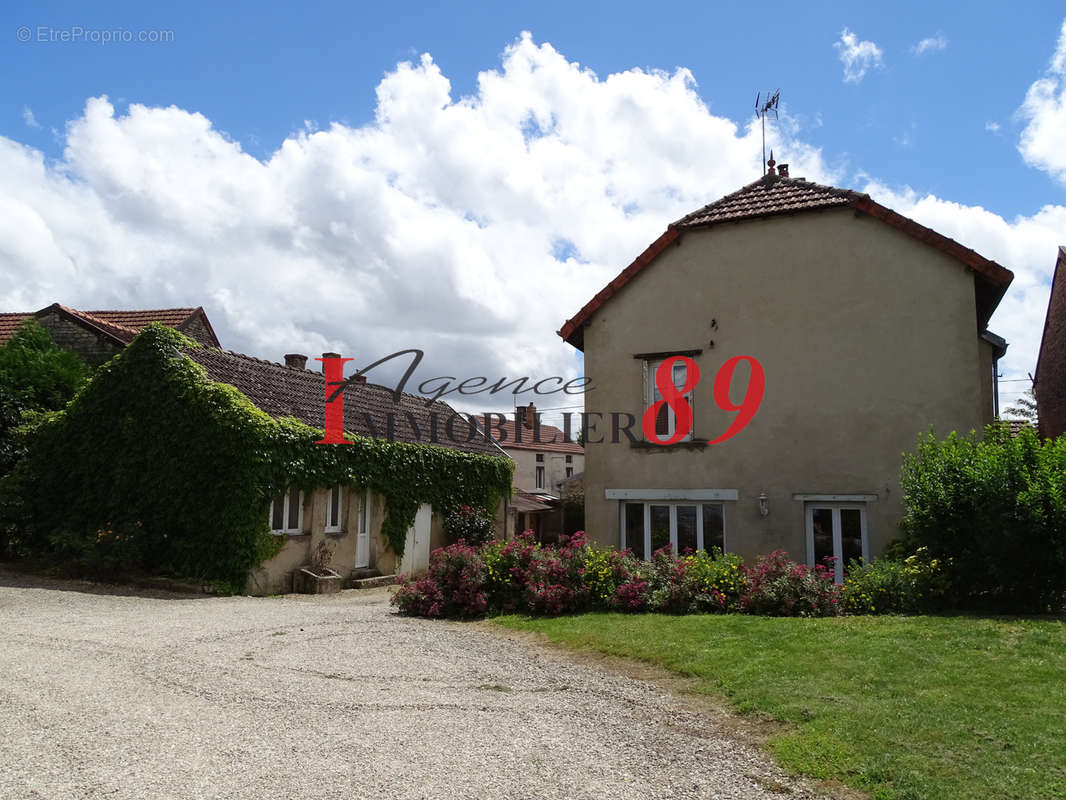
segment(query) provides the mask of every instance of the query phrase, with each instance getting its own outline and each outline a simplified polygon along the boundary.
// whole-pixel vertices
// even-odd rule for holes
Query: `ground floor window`
[[[342,507],[343,495],[343,487],[339,485],[334,485],[329,490],[327,501],[326,519],[324,531],[328,532],[341,532],[343,523]]]
[[[621,549],[631,549],[635,557],[648,560],[656,550],[669,545],[674,553],[682,554],[699,550],[710,552],[716,547],[725,551],[724,507],[722,503],[647,502],[624,502],[621,517]]]
[[[849,563],[853,560],[869,560],[866,512],[865,505],[857,503],[827,503],[814,502],[805,504],[808,565],[826,564],[826,559],[831,558],[835,581],[840,584],[845,578]]]
[[[270,514],[270,527],[272,533],[299,533],[302,528],[302,518],[303,492],[295,487],[291,487],[272,499]]]

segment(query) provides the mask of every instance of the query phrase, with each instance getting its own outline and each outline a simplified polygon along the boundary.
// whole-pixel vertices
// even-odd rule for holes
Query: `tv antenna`
[[[766,117],[771,110],[774,114],[775,120],[778,119],[778,107],[780,95],[780,88],[772,94],[767,93],[767,99],[760,103],[762,99],[762,92],[758,93],[755,106],[756,115],[760,118],[762,126],[762,156],[763,174],[765,177],[766,171],[766,162],[765,121]]]

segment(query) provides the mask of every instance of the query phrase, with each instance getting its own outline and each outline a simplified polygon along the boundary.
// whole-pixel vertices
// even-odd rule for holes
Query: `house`
[[[768,175],[678,220],[577,313],[559,331],[562,338],[584,353],[585,371],[596,391],[586,394],[586,413],[605,423],[585,438],[585,510],[588,535],[601,543],[631,548],[642,558],[668,543],[676,549],[720,547],[750,557],[780,548],[808,564],[836,556],[838,580],[848,559],[876,557],[896,534],[903,508],[899,478],[902,452],[914,450],[918,435],[932,427],[938,435],[980,429],[996,417],[996,363],[1007,343],[987,330],[987,323],[1014,275],[1004,267],[860,194],[778,174],[771,159]],[[660,397],[655,378],[665,359],[687,356],[701,373],[688,395],[694,423],[678,444],[650,444],[640,424],[645,411]],[[755,371],[749,360],[737,366],[726,398],[715,397],[715,376],[735,356],[757,358],[766,382],[755,416],[732,438],[707,446],[731,426],[740,406]],[[678,429],[676,411],[667,405],[654,420],[658,440]],[[684,361],[674,367],[675,394],[682,395],[690,377]],[[605,421],[630,418],[638,423],[619,434]]]
[[[172,328],[205,346],[217,348],[221,347],[203,307],[150,310],[112,310],[82,311],[54,303],[35,312],[14,312],[0,313],[0,344],[8,340],[24,319],[34,318],[47,330],[59,346],[76,352],[88,363],[95,366],[108,360],[127,345],[148,323],[157,322]]]
[[[283,548],[251,573],[249,584],[251,594],[271,594],[290,591],[294,572],[311,562],[323,541],[327,543],[330,567],[345,577],[417,572],[427,567],[431,550],[447,545],[441,510],[422,504],[408,533],[402,559],[398,559],[381,531],[388,510],[385,496],[350,482],[303,491],[293,486],[272,499],[269,515],[270,532],[284,539]],[[344,431],[367,438],[448,447],[464,453],[506,458],[506,453],[447,404],[403,392],[397,403],[391,388],[370,383],[362,376],[344,392]],[[182,353],[203,367],[209,380],[233,386],[258,408],[274,418],[292,417],[311,427],[321,430],[324,418],[325,379],[321,371],[305,369],[308,359],[304,354],[286,354],[285,365],[215,348],[183,348]],[[514,530],[508,527],[510,499],[504,498],[496,514],[496,535],[504,537]],[[323,357],[338,357],[335,353],[323,353]],[[445,432],[449,424],[454,437]]]
[[[1058,253],[1034,381],[1040,432],[1043,437],[1056,438],[1066,430],[1066,247],[1059,246]]]

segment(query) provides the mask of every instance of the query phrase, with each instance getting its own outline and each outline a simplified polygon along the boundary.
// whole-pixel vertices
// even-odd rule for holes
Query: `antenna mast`
[[[756,115],[760,118],[762,127],[762,157],[763,175],[766,176],[766,153],[765,130],[765,120],[768,113],[772,110],[776,119],[778,119],[778,106],[780,94],[780,88],[772,94],[767,93],[767,100],[760,104],[762,94],[758,92],[755,107]]]

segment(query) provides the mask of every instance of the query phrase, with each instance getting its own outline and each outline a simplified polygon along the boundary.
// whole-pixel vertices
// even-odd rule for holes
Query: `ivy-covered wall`
[[[315,445],[323,434],[293,419],[273,420],[232,387],[207,380],[202,368],[176,350],[195,344],[163,325],[151,325],[100,370],[65,410],[40,427],[29,442],[29,454],[2,486],[9,518],[13,515],[22,554],[61,560],[111,556],[130,568],[207,580],[241,592],[250,569],[277,552],[281,541],[267,532],[269,499],[289,483],[307,489],[351,482],[382,494],[387,505],[382,533],[399,558],[419,505],[427,502],[440,512],[462,503],[493,509],[510,492],[513,464],[508,458],[472,454],[440,447],[355,438],[351,445]]]

